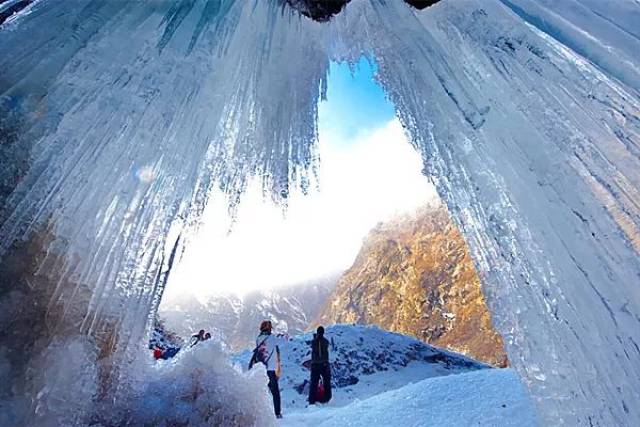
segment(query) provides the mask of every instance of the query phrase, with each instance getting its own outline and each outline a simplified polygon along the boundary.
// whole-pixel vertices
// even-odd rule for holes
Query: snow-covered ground
[[[327,328],[325,336],[330,342],[330,361],[332,369],[333,397],[332,404],[340,406],[347,405],[357,399],[363,399],[424,379],[488,369],[488,366],[459,354],[439,349],[407,336],[382,330],[374,326],[344,325],[335,325]],[[282,375],[280,382],[283,406],[300,408],[306,406],[308,391],[309,371],[302,363],[310,359],[310,342],[313,334],[308,333],[294,337],[281,348],[282,358]],[[234,356],[234,360],[240,369],[246,369],[251,352],[247,350]]]
[[[115,401],[102,401],[94,408],[86,406],[91,400],[81,393],[88,387],[72,387],[93,377],[77,372],[59,377],[59,385],[79,391],[72,402],[57,400],[48,403],[56,410],[56,415],[32,426],[155,426],[159,427],[186,426],[344,426],[408,426],[427,425],[450,426],[531,426],[537,423],[530,399],[514,370],[494,369],[458,354],[438,349],[406,336],[372,327],[339,325],[327,328],[326,336],[332,343],[330,352],[334,387],[333,399],[326,405],[308,407],[307,402],[309,372],[301,364],[309,358],[309,334],[298,335],[282,346],[283,368],[280,383],[284,420],[276,420],[268,388],[265,369],[260,365],[247,372],[248,351],[232,354],[215,338],[181,350],[170,360],[154,360],[150,351],[134,361],[118,390],[119,398]],[[74,366],[79,366],[82,352],[77,345],[73,347]],[[0,425],[18,425],[11,422],[2,423],[0,417]],[[154,338],[163,338],[162,333],[155,333]]]
[[[314,407],[296,410],[284,416],[281,426],[361,426],[365,427],[378,426],[509,426],[525,427],[537,425],[535,413],[526,391],[516,373],[511,369],[488,369],[469,373],[427,379],[362,400],[356,398],[350,405],[339,407],[330,402],[326,407]]]
[[[428,425],[451,426],[477,425],[484,426],[536,426],[536,416],[528,395],[517,374],[512,369],[494,369],[458,354],[442,350],[403,335],[382,330],[378,328],[352,325],[338,325],[327,328],[326,337],[331,340],[330,359],[332,366],[333,398],[329,404],[308,407],[307,402],[309,371],[301,365],[309,356],[310,333],[292,338],[282,349],[283,371],[280,383],[284,418],[281,425],[292,426],[407,426]],[[246,351],[233,356],[239,368],[244,368],[250,352]]]

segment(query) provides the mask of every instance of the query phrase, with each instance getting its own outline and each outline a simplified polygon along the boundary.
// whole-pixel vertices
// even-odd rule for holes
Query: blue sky
[[[352,72],[347,62],[331,62],[328,81],[327,101],[319,103],[319,129],[321,136],[331,134],[330,141],[337,141],[342,144],[351,142],[360,133],[372,131],[383,126],[395,117],[394,105],[387,99],[384,91],[374,79],[377,68],[376,64],[370,64],[368,60],[362,57]]]
[[[320,156],[319,189],[306,196],[292,191],[286,215],[263,196],[259,179],[252,183],[243,197],[232,233],[228,235],[229,221],[225,196],[216,193],[204,213],[202,226],[180,262],[163,297],[166,303],[187,290],[198,296],[218,292],[245,293],[250,291],[300,283],[348,268],[359,251],[364,237],[377,223],[401,212],[407,212],[436,197],[433,188],[422,174],[422,159],[408,142],[405,133],[395,115],[394,107],[374,80],[375,67],[362,58],[352,74],[347,63],[331,63],[327,100],[319,104],[319,152]],[[217,261],[215,276],[211,275],[211,258]],[[248,259],[252,268],[245,268]]]

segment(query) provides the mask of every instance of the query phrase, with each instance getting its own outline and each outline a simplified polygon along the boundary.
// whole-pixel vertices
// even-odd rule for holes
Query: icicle
[[[40,329],[54,336],[76,328],[116,343],[119,354],[131,357],[162,291],[162,281],[179,242],[167,236],[178,227],[187,241],[214,186],[226,190],[232,206],[239,201],[249,179],[259,177],[267,194],[284,206],[291,191],[308,186],[317,163],[317,102],[326,92],[326,74],[330,60],[369,57],[378,63],[378,75],[432,178],[471,246],[497,326],[507,339],[509,357],[535,397],[544,420],[550,423],[619,425],[639,423],[640,413],[633,404],[640,396],[638,359],[640,338],[638,282],[640,278],[640,101],[636,84],[638,64],[630,20],[594,32],[628,59],[623,65],[605,49],[595,48],[584,31],[566,38],[565,20],[551,20],[556,31],[528,26],[520,16],[535,25],[556,13],[583,29],[602,20],[602,9],[580,15],[545,0],[467,0],[444,2],[420,12],[399,1],[354,0],[328,22],[321,24],[289,11],[279,1],[185,0],[138,1],[42,0],[0,28],[0,157],[4,166],[0,172],[0,256],[3,261],[3,283],[31,283],[24,299],[34,298],[59,325]],[[625,10],[637,11],[637,4],[624,0],[610,12],[621,20]]]

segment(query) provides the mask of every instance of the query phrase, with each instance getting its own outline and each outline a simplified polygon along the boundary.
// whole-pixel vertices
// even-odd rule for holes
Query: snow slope
[[[332,405],[345,405],[356,399],[363,399],[423,379],[488,369],[489,366],[455,353],[439,349],[407,336],[382,330],[373,326],[347,325],[334,325],[326,329],[325,337],[331,342],[330,351],[330,359],[334,389]],[[284,407],[305,407],[308,395],[309,370],[302,363],[310,359],[310,350],[309,343],[313,336],[309,333],[293,337],[281,350],[282,356],[282,375],[280,382]],[[233,358],[244,370],[250,357],[250,350],[238,354]],[[253,369],[264,369],[260,366]]]
[[[403,335],[361,325],[337,325],[326,328],[326,336],[332,343],[330,350],[330,362],[332,366],[333,398],[327,405],[307,406],[309,371],[301,365],[309,356],[310,333],[293,337],[282,349],[283,365],[280,382],[284,419],[281,425],[290,426],[415,426],[422,425],[459,426],[469,425],[492,426],[537,426],[534,408],[527,392],[516,372],[511,369],[494,369],[461,355],[439,349]],[[239,369],[245,368],[250,353],[246,351],[233,356]],[[263,371],[262,367],[252,369]]]
[[[327,336],[333,343],[330,351],[334,384],[334,397],[328,404],[309,407],[306,403],[308,371],[300,365],[309,356],[307,340],[312,337],[308,334],[296,336],[283,346],[283,375],[280,382],[284,420],[275,420],[264,367],[259,366],[246,373],[246,363],[250,352],[231,354],[215,339],[184,348],[172,359],[155,361],[149,353],[137,362],[135,370],[120,385],[120,392],[126,396],[117,403],[104,402],[97,412],[84,418],[105,426],[125,425],[129,426],[148,425],[167,427],[178,425],[193,426],[330,426],[402,426],[423,425],[460,426],[472,424],[478,426],[534,426],[536,418],[531,401],[517,374],[511,369],[494,369],[465,357],[424,344],[410,337],[372,327],[337,325],[327,329]],[[56,425],[53,419],[46,425]]]
[[[534,427],[538,425],[534,408],[516,372],[511,369],[491,369],[456,375],[433,378],[424,380],[362,400],[355,398],[354,402],[342,407],[329,406],[307,408],[286,413],[280,426],[313,427],[328,427],[417,426],[459,427],[464,426]]]

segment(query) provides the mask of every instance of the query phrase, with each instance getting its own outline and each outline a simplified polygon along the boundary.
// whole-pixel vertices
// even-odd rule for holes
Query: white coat
[[[277,366],[277,354],[276,347],[280,347],[280,351],[282,351],[282,346],[288,341],[287,337],[283,335],[279,335],[269,334],[262,332],[256,339],[256,348],[262,344],[264,347],[263,351],[268,359],[266,367],[267,371],[275,371]]]

